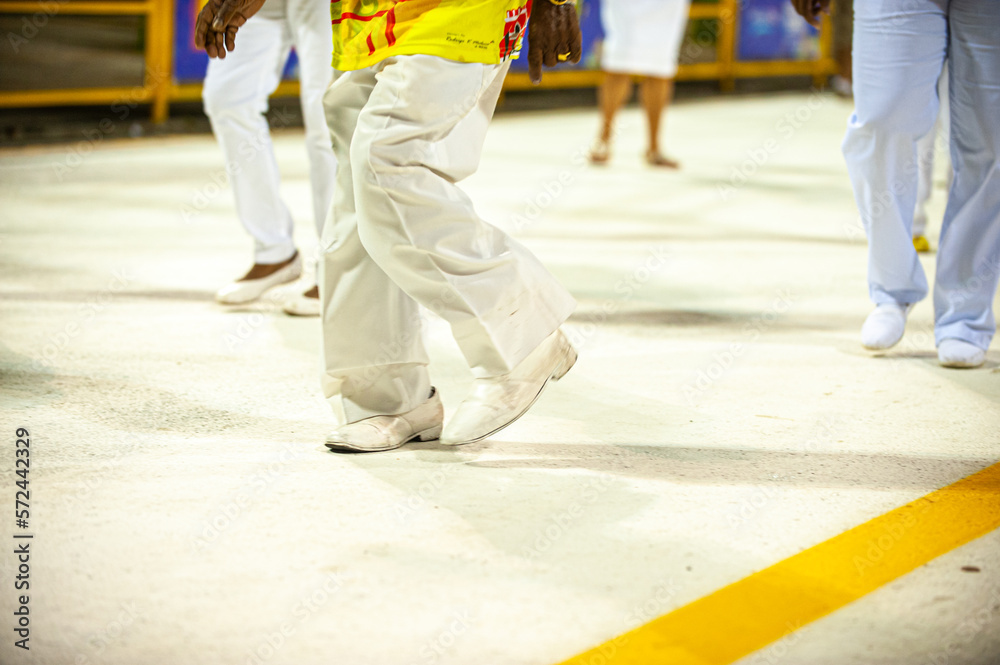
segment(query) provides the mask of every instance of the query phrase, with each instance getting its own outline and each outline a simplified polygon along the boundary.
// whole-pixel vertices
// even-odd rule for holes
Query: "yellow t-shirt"
[[[330,4],[333,29],[333,68],[340,70],[355,70],[370,66],[388,57],[399,55],[432,55],[455,61],[497,64],[515,55],[520,48],[528,16],[530,0],[335,0]]]

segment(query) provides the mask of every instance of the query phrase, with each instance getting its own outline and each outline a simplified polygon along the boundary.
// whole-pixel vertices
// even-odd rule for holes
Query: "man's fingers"
[[[205,6],[200,11],[196,19],[194,35],[194,39],[196,47],[201,48],[205,48],[206,44],[206,36],[209,26],[215,16],[211,11],[210,6]]]
[[[205,36],[207,25],[201,22],[200,16],[196,25],[194,37],[195,46],[200,49],[205,48]]]
[[[565,35],[562,35],[563,39],[558,42],[558,46],[555,51],[557,55],[557,63],[564,63],[571,53],[570,47]]]
[[[528,61],[529,67],[529,77],[532,83],[537,85],[542,80],[542,56],[540,48],[531,42],[529,37]]]
[[[212,26],[213,29],[220,32],[224,32],[227,27],[232,23],[235,16],[239,13],[240,7],[240,0],[222,0],[221,5],[217,11]]]
[[[217,57],[221,59],[225,59],[227,52],[225,47],[224,38],[224,33],[220,32],[214,32],[213,36],[214,38],[215,49],[217,53]]]
[[[225,39],[226,47],[228,51],[233,51],[235,48],[235,36],[237,31],[237,27],[231,26],[227,28],[225,35]]]
[[[559,52],[558,47],[558,42],[554,39],[545,39],[542,48],[544,65],[551,68],[557,66],[558,62],[559,62],[558,57]]]

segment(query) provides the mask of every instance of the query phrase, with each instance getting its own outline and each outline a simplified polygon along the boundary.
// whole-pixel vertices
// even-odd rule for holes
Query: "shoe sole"
[[[318,317],[322,314],[320,311],[311,311],[305,312],[291,308],[283,308],[283,312],[288,315],[291,316],[307,318],[310,317]]]
[[[254,302],[260,299],[270,290],[297,280],[301,277],[301,270],[293,276],[269,286],[256,296],[255,297],[243,300],[226,300],[216,297],[215,299],[218,304],[233,306],[243,305]]]
[[[954,361],[944,362],[939,360],[939,363],[942,367],[954,369],[973,369],[981,367],[985,363],[985,359],[977,363],[971,363],[959,361]]]
[[[862,346],[865,350],[875,352],[880,351],[884,351],[892,348],[896,346],[902,340],[901,336],[900,339],[887,346],[872,346],[866,345],[862,343]]]
[[[540,396],[550,381],[559,381],[575,364],[578,358],[577,352],[567,343],[567,347],[568,353],[566,353],[560,363],[543,383],[536,394],[528,405],[519,413],[509,421],[490,432],[474,439],[458,442],[440,441],[444,445],[455,446],[464,445],[481,441],[490,437],[517,421],[521,417],[531,408]]]
[[[378,448],[366,448],[354,446],[345,442],[336,442],[326,441],[325,446],[332,451],[341,452],[361,453],[370,452],[382,452],[399,448],[415,440],[422,442],[435,440],[439,438],[443,428],[442,424],[414,434],[412,437],[397,444]]]

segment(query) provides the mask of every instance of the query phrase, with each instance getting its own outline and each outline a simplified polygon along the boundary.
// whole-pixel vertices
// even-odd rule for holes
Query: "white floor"
[[[329,454],[320,443],[334,422],[318,388],[319,322],[285,317],[274,302],[239,310],[222,310],[210,298],[216,288],[248,268],[251,247],[235,220],[230,192],[217,186],[222,157],[210,137],[91,143],[0,152],[0,396],[4,418],[3,501],[14,503],[14,429],[31,430],[31,652],[13,649],[13,517],[2,520],[1,663],[148,664],[550,665],[1000,459],[1000,352],[993,350],[982,370],[945,370],[935,363],[930,302],[918,304],[902,345],[876,358],[860,349],[857,332],[866,313],[865,246],[838,147],[850,105],[833,97],[794,94],[683,103],[668,113],[667,147],[685,166],[680,173],[650,171],[640,162],[644,130],[637,111],[625,112],[612,166],[592,169],[582,157],[597,126],[593,112],[498,115],[487,143],[482,169],[467,185],[483,216],[514,233],[540,256],[580,301],[570,327],[581,361],[526,417],[488,442],[453,450],[426,443],[368,457]],[[1000,658],[1000,534],[995,531],[740,662],[787,664],[997,665]],[[288,202],[297,217],[303,251],[314,251],[302,134],[282,131],[276,138]],[[449,408],[458,404],[471,377],[440,320],[428,331],[434,376]],[[939,221],[945,192],[936,190],[931,213]]]

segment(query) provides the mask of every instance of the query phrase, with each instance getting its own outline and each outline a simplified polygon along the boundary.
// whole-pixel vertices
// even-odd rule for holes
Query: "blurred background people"
[[[218,302],[231,305],[252,302],[274,287],[300,278],[304,265],[293,238],[294,225],[291,213],[279,194],[280,178],[267,120],[268,98],[276,90],[293,46],[299,59],[300,95],[310,169],[314,221],[319,234],[333,195],[336,166],[322,106],[322,96],[331,80],[332,32],[328,3],[321,0],[267,0],[260,12],[241,27],[239,47],[221,59],[210,60],[203,88],[204,108],[223,152],[234,193],[238,218],[254,240],[254,264],[244,276],[220,289],[216,295]],[[301,296],[284,304],[288,314],[315,316],[319,314],[318,288],[313,284]]]
[[[1000,270],[1000,43],[996,38],[996,26],[1000,25],[1000,4],[991,0],[887,0],[877,3],[859,3],[854,10],[853,59],[853,86],[855,110],[849,121],[843,151],[869,242],[868,278],[870,295],[876,307],[862,326],[862,345],[875,350],[892,348],[902,338],[908,311],[927,295],[928,285],[912,241],[913,212],[917,201],[918,176],[908,167],[917,157],[917,142],[933,130],[939,107],[937,85],[946,61],[949,72],[950,146],[955,173],[940,235],[934,293],[936,343],[939,361],[944,367],[967,368],[982,366],[996,327],[992,307]],[[792,0],[798,12],[815,25],[829,0]]]
[[[646,163],[656,167],[679,168],[678,162],[662,154],[659,141],[663,112],[671,100],[679,53],[689,15],[689,0],[601,0],[601,18],[605,33],[601,61],[605,76],[599,91],[601,118],[600,133],[590,153],[591,163],[604,164],[610,160],[615,116],[632,94],[632,75],[641,76],[640,99],[646,115],[648,128],[648,145],[645,155]]]

